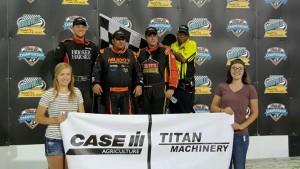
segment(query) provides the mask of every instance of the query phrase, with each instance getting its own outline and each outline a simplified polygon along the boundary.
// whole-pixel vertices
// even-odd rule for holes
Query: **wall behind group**
[[[92,40],[100,47],[99,13],[103,14],[131,29],[143,35],[146,28],[150,25],[158,28],[161,41],[168,33],[176,34],[177,28],[182,24],[187,24],[190,28],[191,39],[197,41],[198,51],[196,70],[196,88],[195,109],[199,112],[209,112],[209,108],[213,95],[218,84],[226,81],[227,65],[231,59],[240,58],[247,62],[246,69],[250,76],[252,83],[257,89],[259,97],[259,117],[250,127],[250,135],[283,135],[298,136],[300,132],[299,124],[300,116],[298,112],[300,108],[300,91],[298,87],[300,83],[296,73],[300,72],[297,43],[300,39],[299,26],[300,8],[300,1],[292,0],[280,0],[276,3],[264,0],[233,1],[225,0],[208,0],[204,1],[194,0],[153,1],[147,0],[55,0],[51,1],[35,0],[0,0],[0,23],[1,27],[0,32],[0,81],[0,93],[2,110],[0,114],[0,145],[38,144],[43,142],[45,126],[38,124],[34,121],[35,109],[42,93],[51,86],[51,76],[47,67],[47,52],[54,49],[61,40],[72,36],[71,28],[74,17],[81,16],[87,19],[88,27],[87,38]]]

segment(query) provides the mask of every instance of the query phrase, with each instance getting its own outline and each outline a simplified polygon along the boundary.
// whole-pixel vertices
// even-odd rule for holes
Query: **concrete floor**
[[[258,159],[255,159],[247,160],[246,164],[246,168],[249,169],[300,169],[300,156],[296,157],[280,158]]]

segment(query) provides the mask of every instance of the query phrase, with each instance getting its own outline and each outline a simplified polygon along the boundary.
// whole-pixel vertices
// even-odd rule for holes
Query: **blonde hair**
[[[58,64],[57,64],[55,68],[55,76],[53,80],[53,89],[54,87],[53,93],[55,94],[55,98],[57,97],[60,89],[60,87],[59,83],[57,79],[58,75],[65,69],[69,68],[71,72],[71,80],[69,84],[68,85],[68,89],[70,90],[69,101],[73,101],[76,96],[75,94],[74,85],[74,76],[72,72],[72,67],[68,64],[63,62]]]

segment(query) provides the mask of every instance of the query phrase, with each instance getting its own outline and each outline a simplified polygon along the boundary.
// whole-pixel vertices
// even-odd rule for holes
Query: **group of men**
[[[75,86],[79,88],[83,95],[85,108],[86,112],[96,112],[92,109],[93,103],[92,92],[102,97],[104,102],[105,113],[110,114],[136,114],[141,107],[141,114],[161,114],[165,113],[169,110],[170,113],[187,113],[194,112],[193,103],[195,92],[195,82],[194,78],[195,68],[195,63],[197,52],[197,46],[195,41],[189,39],[189,31],[188,26],[182,25],[178,28],[177,35],[177,41],[168,46],[159,43],[158,30],[154,27],[148,27],[145,32],[145,37],[149,46],[136,53],[126,48],[126,35],[120,30],[114,32],[112,39],[112,46],[102,49],[98,51],[95,44],[91,41],[85,38],[87,24],[83,18],[76,18],[73,22],[73,37],[60,42],[54,53],[57,62],[68,62],[73,68]],[[138,97],[142,100],[141,105],[137,106],[135,104]]]

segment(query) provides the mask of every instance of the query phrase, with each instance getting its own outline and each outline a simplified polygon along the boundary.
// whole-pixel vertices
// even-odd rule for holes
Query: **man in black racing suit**
[[[149,46],[141,50],[138,59],[142,67],[143,71],[143,78],[144,84],[142,100],[143,114],[161,114],[166,113],[168,105],[168,101],[173,95],[175,89],[176,89],[178,81],[178,70],[176,66],[176,60],[171,51],[167,48],[159,46],[158,39],[157,29],[154,27],[148,27],[145,32],[145,35],[148,45]]]
[[[59,43],[58,47],[54,51],[56,63],[63,62],[69,63],[72,67],[75,82],[75,86],[79,88],[82,94],[84,100],[84,104],[85,112],[89,112],[89,113],[93,112],[93,95],[91,89],[91,78],[92,68],[95,61],[98,55],[98,51],[95,44],[91,41],[85,38],[86,33],[87,29],[86,27],[87,25],[85,19],[78,17],[73,22],[73,28],[72,28],[74,36],[72,38],[66,39]]]
[[[100,54],[94,66],[92,75],[93,93],[100,95],[104,94],[105,101],[104,105],[105,109],[105,113],[110,114],[133,114],[134,110],[132,94],[136,97],[142,94],[143,75],[139,64],[133,52],[125,47],[126,43],[126,38],[124,33],[121,30],[114,32],[112,41],[113,47],[111,47],[100,50]],[[104,82],[101,83],[102,79]],[[136,87],[132,90],[132,89],[133,87]]]

